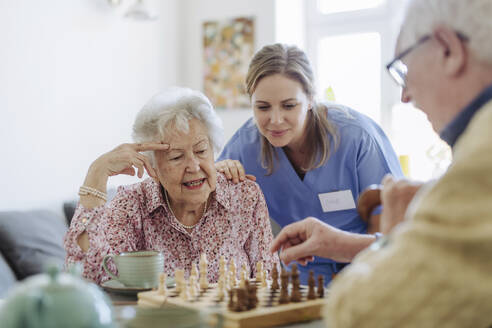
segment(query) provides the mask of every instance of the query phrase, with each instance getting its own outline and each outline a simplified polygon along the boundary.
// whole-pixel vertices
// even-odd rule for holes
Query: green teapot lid
[[[88,282],[73,274],[60,272],[57,267],[52,266],[47,269],[47,273],[35,275],[24,280],[11,290],[0,309],[0,320],[2,328],[64,328],[68,327],[75,328],[89,327],[98,328],[114,328],[111,303],[107,296],[94,284]]]

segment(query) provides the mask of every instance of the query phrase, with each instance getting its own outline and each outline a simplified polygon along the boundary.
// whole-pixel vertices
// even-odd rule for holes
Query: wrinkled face
[[[403,58],[402,61],[407,67],[406,87],[402,89],[401,101],[405,103],[411,103],[425,113],[432,125],[434,130],[439,133],[447,123],[447,117],[443,115],[446,111],[441,100],[448,97],[445,84],[446,78],[440,68],[442,67],[440,60],[438,43],[432,38],[423,43]],[[412,45],[403,44],[399,39],[395,53],[397,55]]]
[[[211,145],[205,125],[195,118],[189,119],[189,133],[184,133],[171,127],[171,130],[162,141],[170,145],[169,151],[156,151],[155,156],[157,171],[160,182],[167,191],[172,201],[184,204],[200,204],[205,203],[208,198],[210,193],[214,191],[216,187],[216,172],[214,164],[214,158],[213,149]]]
[[[260,132],[275,147],[291,146],[302,141],[307,113],[312,104],[303,89],[302,85],[297,81],[280,74],[275,74],[262,78],[258,83],[254,92],[251,97],[254,111],[254,115]]]

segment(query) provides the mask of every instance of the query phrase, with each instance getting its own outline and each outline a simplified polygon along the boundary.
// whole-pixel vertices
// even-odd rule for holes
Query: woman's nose
[[[283,115],[280,110],[276,109],[273,109],[271,112],[271,114],[270,119],[272,123],[276,123],[276,124],[284,122],[283,121]]]
[[[189,172],[196,172],[200,170],[200,163],[198,159],[194,156],[190,156],[186,164],[186,170]]]

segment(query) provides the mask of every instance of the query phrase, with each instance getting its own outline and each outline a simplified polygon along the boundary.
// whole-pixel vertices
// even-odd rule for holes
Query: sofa
[[[68,225],[73,214],[74,203],[67,203],[65,206],[65,215],[63,216],[52,211],[44,210],[18,211],[0,211],[0,299],[5,297],[8,291],[18,282],[32,275],[43,272],[48,265],[55,265],[62,268],[64,263],[65,253],[63,246],[63,238],[67,230]]]

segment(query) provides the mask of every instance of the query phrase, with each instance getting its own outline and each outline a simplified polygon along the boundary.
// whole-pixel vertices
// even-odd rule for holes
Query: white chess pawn
[[[181,293],[182,287],[183,287],[184,277],[184,270],[180,269],[176,269],[175,272],[175,279],[176,287],[175,289],[177,293]]]
[[[222,254],[222,256],[220,256],[219,263],[219,271],[220,273],[224,273],[226,268],[226,263],[225,258]]]
[[[232,277],[233,275],[235,279],[236,277],[236,265],[234,260],[233,257],[230,261],[229,268],[229,272],[230,270]]]
[[[267,270],[261,270],[263,271],[259,274],[262,276],[261,281],[261,286],[262,288],[266,288],[268,286],[267,281]]]
[[[166,283],[167,275],[168,274],[164,273],[165,272],[161,273],[159,277],[159,281],[158,294],[163,296],[166,295],[167,289]]]
[[[188,287],[186,283],[183,283],[181,287],[180,298],[184,301],[188,301],[190,299]]]
[[[195,300],[198,294],[197,285],[197,281],[195,276],[191,276],[189,280],[189,293],[190,299]]]
[[[219,278],[217,287],[218,291],[217,296],[220,301],[221,301],[224,299],[225,293],[225,287],[224,276],[220,276]]]
[[[198,271],[195,263],[192,263],[192,267],[190,273],[190,279],[192,275],[193,276],[197,279],[198,279]]]
[[[235,288],[236,284],[236,278],[235,274],[231,269],[228,274],[229,276],[229,287],[228,289],[230,290]]]
[[[263,274],[264,266],[263,262],[260,261],[256,263],[256,281],[262,283],[263,281]]]
[[[209,284],[208,281],[207,275],[208,269],[208,261],[205,253],[203,253],[201,254],[200,265],[200,286],[201,290],[205,290],[207,289]]]
[[[247,279],[247,271],[246,266],[247,265],[243,264],[241,269],[240,276],[240,281],[239,286],[242,288],[244,288],[246,279]]]

